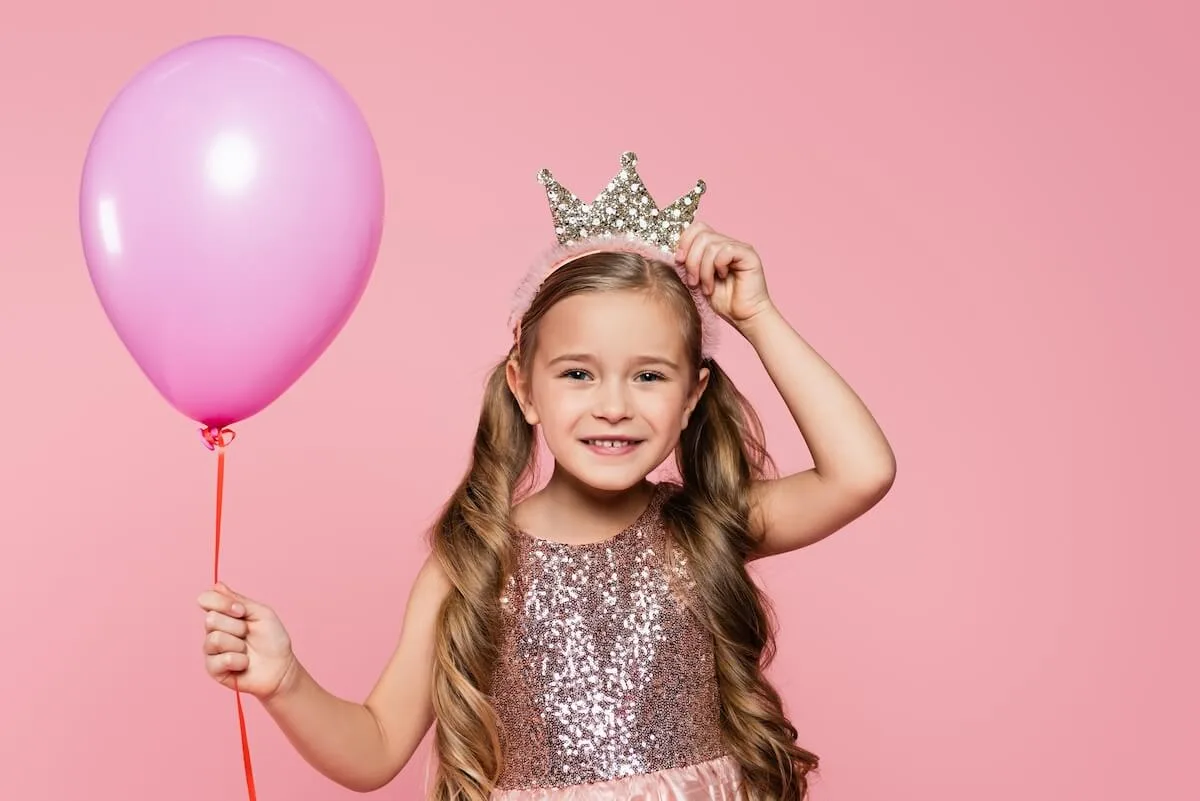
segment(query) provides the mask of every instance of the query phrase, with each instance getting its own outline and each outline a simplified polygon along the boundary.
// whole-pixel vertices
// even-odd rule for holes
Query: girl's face
[[[638,484],[670,455],[707,382],[707,369],[696,371],[686,351],[680,320],[667,303],[646,292],[621,291],[578,293],[556,304],[539,321],[536,350],[525,376],[509,365],[509,383],[521,403],[528,423],[541,426],[543,436],[559,467],[590,487],[604,491],[621,491]]]

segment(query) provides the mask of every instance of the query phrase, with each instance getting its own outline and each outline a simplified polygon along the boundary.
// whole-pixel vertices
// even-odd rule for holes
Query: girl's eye
[[[571,369],[562,372],[560,377],[580,381],[587,380],[591,378],[590,374],[586,371],[581,369]],[[665,376],[660,373],[648,371],[637,375],[635,380],[646,382],[652,382],[665,380]]]

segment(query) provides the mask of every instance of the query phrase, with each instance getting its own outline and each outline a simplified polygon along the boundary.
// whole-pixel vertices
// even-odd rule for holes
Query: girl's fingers
[[[228,652],[220,654],[206,656],[206,667],[210,675],[218,678],[226,674],[243,672],[248,666],[248,656],[243,653]]]
[[[205,611],[216,612],[232,617],[244,617],[246,613],[246,605],[235,596],[211,588],[203,593],[198,597],[197,602]]]
[[[232,617],[210,610],[205,617],[205,629],[209,632],[224,632],[238,638],[245,638],[248,633],[248,625],[246,621],[239,618]]]
[[[714,269],[719,278],[724,279],[728,277],[730,270],[730,266],[739,256],[739,250],[736,243],[727,240],[718,250],[714,260]]]
[[[706,224],[700,221],[694,221],[681,232],[679,240],[677,244],[675,255],[677,261],[682,262],[685,260],[688,253],[696,236],[705,231],[710,230]]]
[[[215,585],[214,591],[225,599],[225,609],[221,610],[233,617],[241,617],[251,620],[259,620],[274,616],[274,612],[270,607],[243,594],[236,592],[223,583],[219,583]]]
[[[711,295],[715,288],[716,275],[715,270],[715,260],[722,246],[722,242],[716,238],[707,243],[701,260],[700,269],[701,282],[705,294]]]
[[[705,230],[695,236],[686,254],[685,262],[692,285],[698,285],[701,279],[700,272],[703,256],[708,243],[715,237],[715,233]]]
[[[204,639],[204,652],[209,655],[218,655],[226,653],[235,653],[242,654],[246,652],[247,646],[244,640],[222,631],[212,631]]]

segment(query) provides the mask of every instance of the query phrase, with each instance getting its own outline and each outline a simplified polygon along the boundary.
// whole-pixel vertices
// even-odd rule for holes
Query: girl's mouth
[[[596,453],[609,456],[622,455],[632,452],[643,440],[620,437],[608,437],[604,438],[583,439],[583,443]]]

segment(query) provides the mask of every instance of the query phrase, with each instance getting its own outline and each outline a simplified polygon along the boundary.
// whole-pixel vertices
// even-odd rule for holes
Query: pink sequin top
[[[502,659],[494,675],[493,700],[500,722],[504,769],[496,789],[503,790],[578,786],[692,766],[725,756],[720,727],[720,708],[711,637],[691,609],[697,601],[684,556],[673,544],[660,514],[669,486],[659,484],[648,507],[631,526],[602,543],[570,545],[520,535],[517,567],[501,600],[505,623]]]

